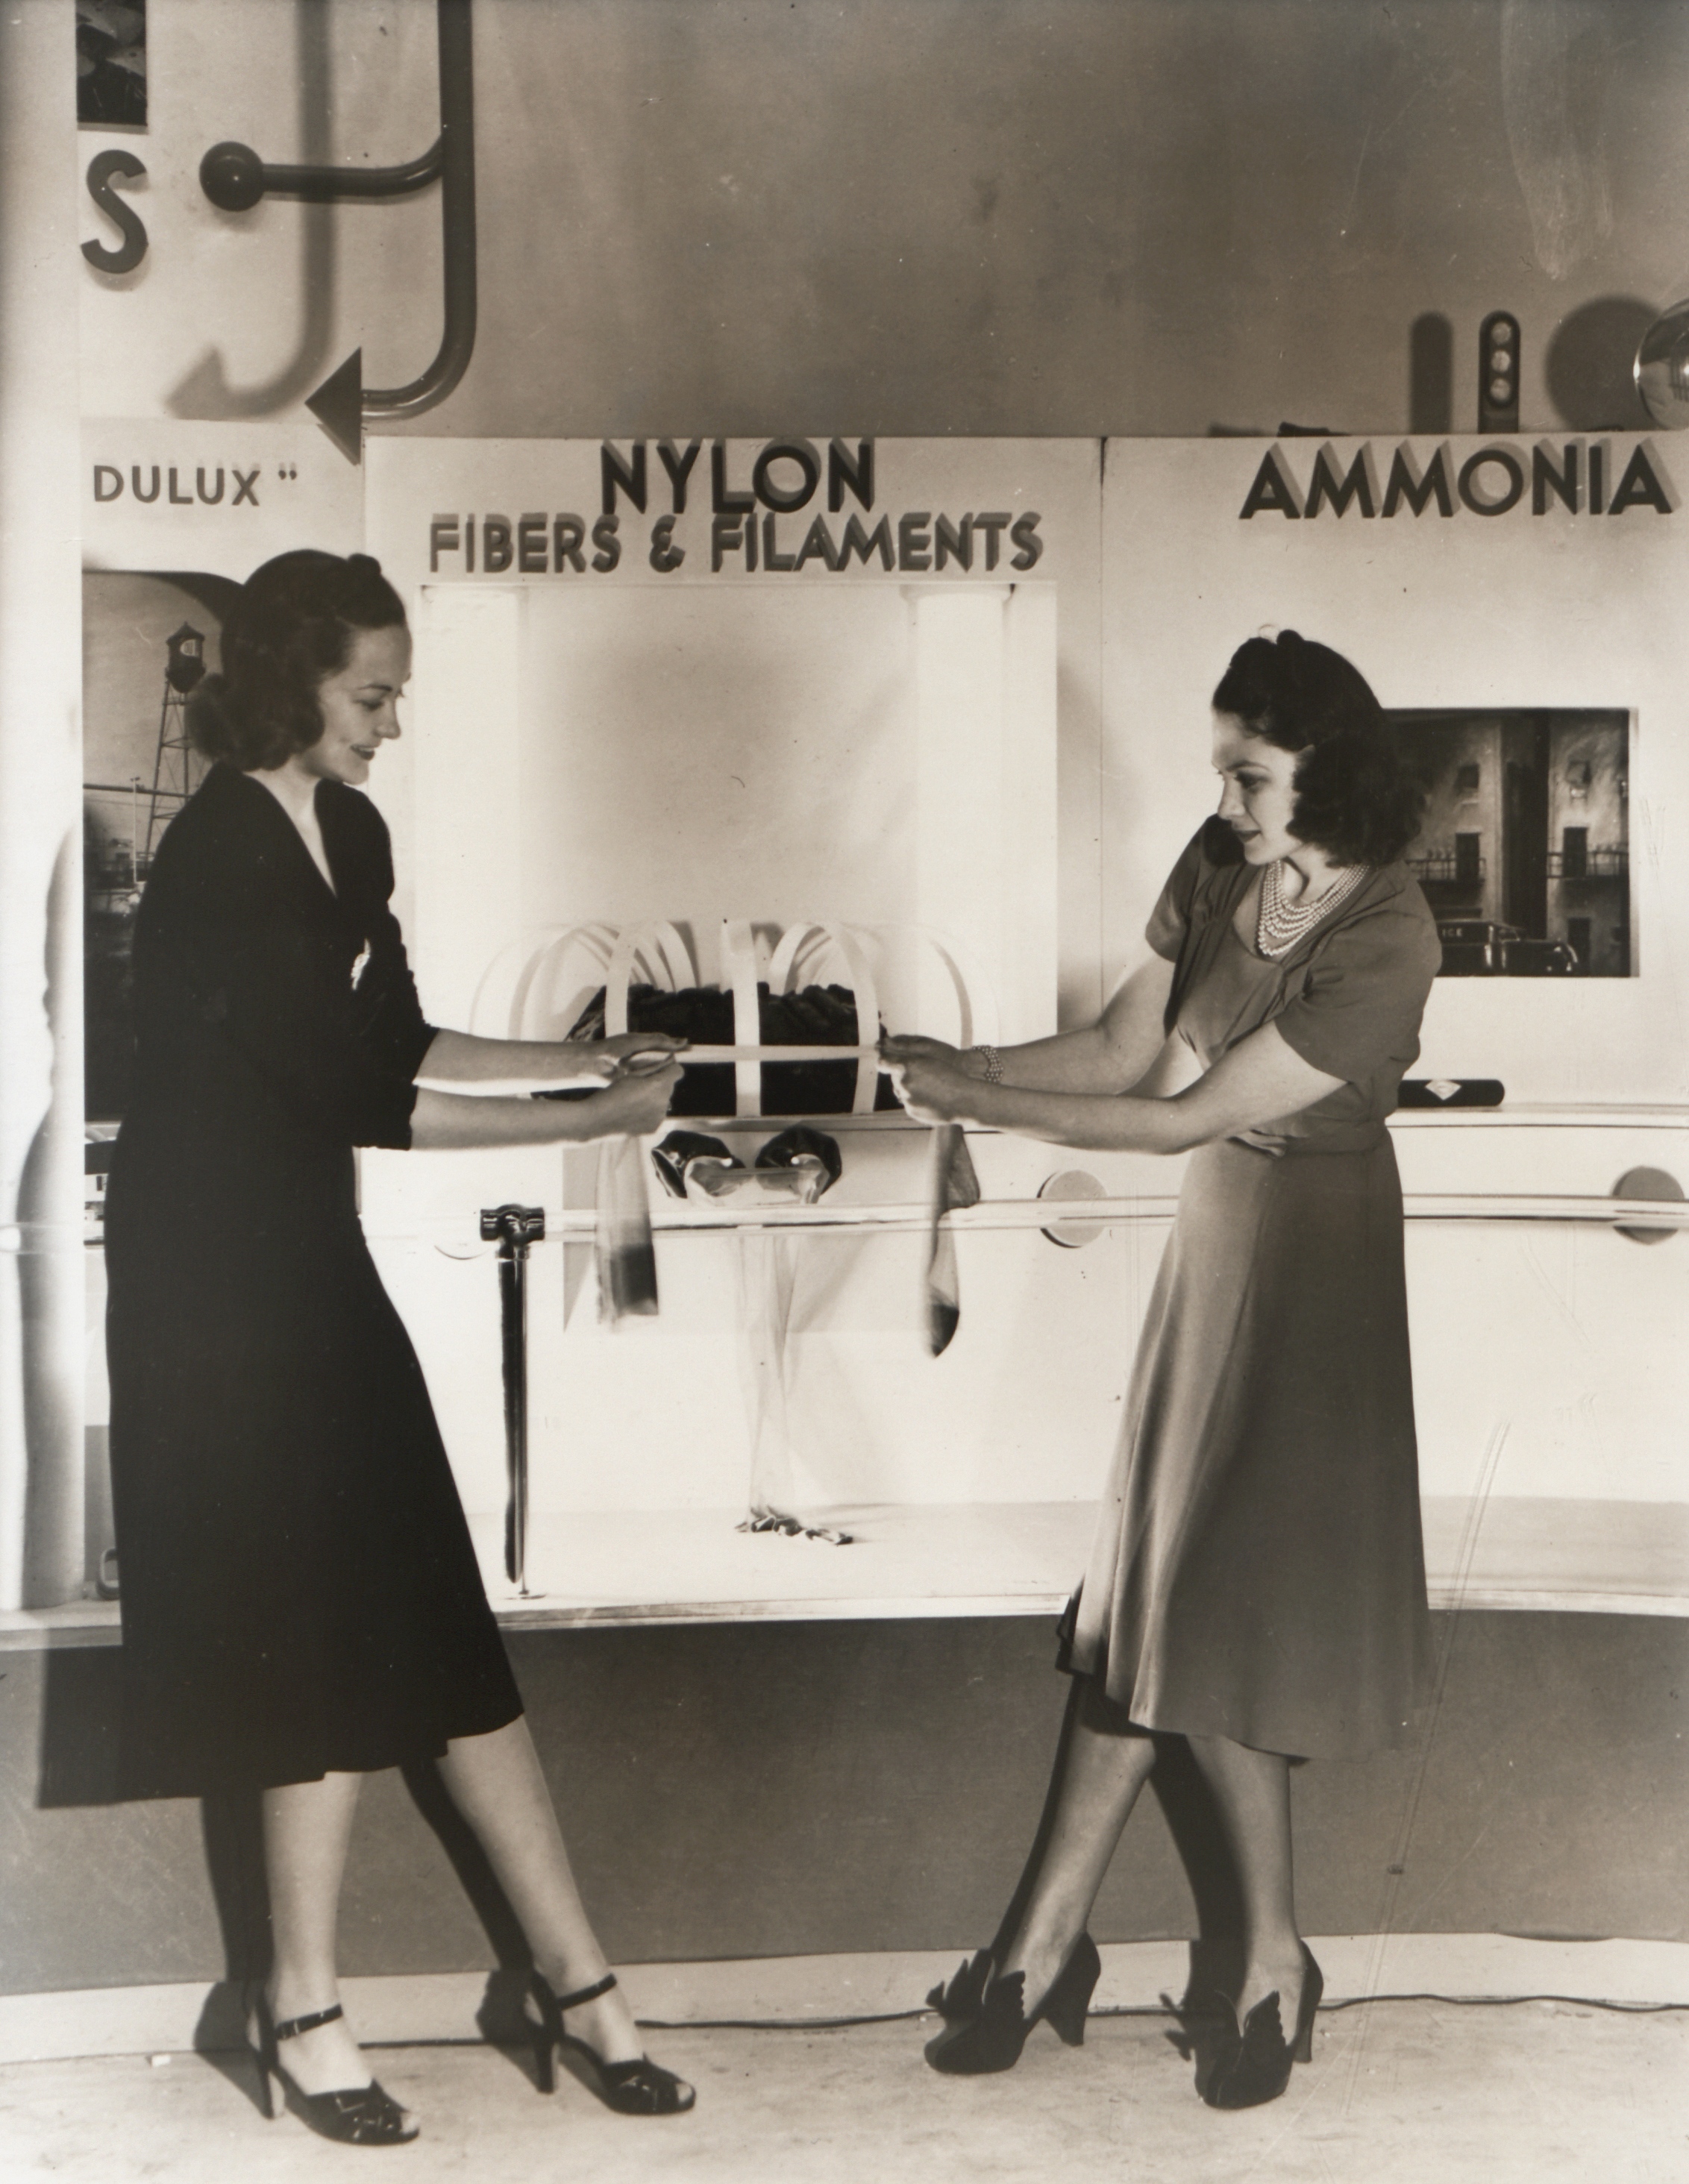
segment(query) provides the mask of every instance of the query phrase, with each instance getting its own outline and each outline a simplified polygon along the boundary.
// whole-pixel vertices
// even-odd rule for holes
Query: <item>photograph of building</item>
[[[1631,972],[1628,823],[1629,721],[1621,712],[1455,716],[1398,716],[1426,783],[1426,816],[1409,862],[1438,918],[1445,944],[1443,975],[1566,975],[1629,977]]]

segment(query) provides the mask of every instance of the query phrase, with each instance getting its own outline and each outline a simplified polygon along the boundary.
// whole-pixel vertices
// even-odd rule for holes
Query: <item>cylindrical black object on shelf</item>
[[[1452,1107],[1499,1107],[1504,1101],[1504,1086],[1500,1080],[1478,1079],[1460,1080],[1408,1078],[1401,1083],[1398,1105],[1404,1109]]]

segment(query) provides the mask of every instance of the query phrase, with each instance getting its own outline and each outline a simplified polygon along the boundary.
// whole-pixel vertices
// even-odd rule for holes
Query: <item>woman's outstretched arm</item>
[[[1163,1017],[1174,967],[1161,956],[1151,955],[1123,982],[1095,1026],[999,1050],[1004,1085],[1034,1090],[1082,1094],[1117,1094],[1134,1086],[1156,1060],[1163,1045]],[[886,1061],[894,1063],[919,1056],[943,1060],[969,1078],[982,1078],[986,1061],[979,1049],[961,1050],[922,1037],[892,1038],[881,1042]]]
[[[1187,1088],[1166,1097],[1038,1092],[1008,1084],[984,1085],[924,1057],[895,1061],[900,1094],[911,1112],[926,1122],[962,1121],[1076,1148],[1174,1153],[1288,1117],[1339,1089],[1344,1080],[1318,1069],[1300,1057],[1270,1022],[1246,1037]]]
[[[647,1072],[628,1073],[584,1099],[568,1100],[538,1100],[525,1096],[451,1094],[425,1087],[419,1089],[411,1117],[411,1145],[413,1150],[456,1150],[587,1141],[609,1136],[647,1134],[661,1128],[682,1071],[672,1061]]]
[[[606,1084],[614,1078],[618,1063],[632,1054],[675,1051],[686,1042],[663,1034],[632,1034],[588,1041],[543,1041],[491,1039],[448,1029],[437,1030],[416,1072],[418,1080],[432,1085],[495,1084],[555,1087]]]

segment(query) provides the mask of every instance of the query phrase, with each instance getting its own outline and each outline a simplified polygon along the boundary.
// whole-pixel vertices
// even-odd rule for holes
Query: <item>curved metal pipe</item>
[[[210,201],[225,211],[247,211],[272,192],[313,202],[387,199],[413,192],[438,179],[441,182],[443,321],[440,348],[426,370],[403,387],[362,390],[357,403],[364,416],[405,417],[422,413],[446,398],[462,378],[474,352],[477,307],[471,0],[437,0],[440,134],[429,150],[404,164],[376,169],[266,164],[250,147],[228,141],[212,147],[200,163],[201,185]],[[348,419],[337,434],[356,460],[356,410],[349,407],[359,366],[348,359]]]
[[[474,352],[477,309],[471,0],[437,0],[438,39],[443,254],[443,322],[440,347],[432,364],[418,378],[396,390],[365,389],[361,406],[365,415],[402,417],[418,415],[445,399],[460,381]]]
[[[1689,1229],[1689,1201],[1619,1199],[1583,1195],[1477,1193],[1443,1194],[1404,1193],[1404,1213],[1408,1223],[1551,1223],[1670,1232]],[[662,1205],[653,1217],[653,1228],[662,1233],[729,1229],[748,1225],[772,1228],[855,1228],[867,1232],[921,1233],[929,1226],[928,1213],[913,1203],[850,1203],[829,1198],[811,1206],[759,1204],[749,1210],[729,1203]],[[1177,1212],[1177,1196],[1141,1195],[1083,1200],[998,1199],[952,1211],[945,1218],[957,1232],[1046,1228],[1056,1222],[1126,1226],[1170,1223]],[[555,1238],[591,1234],[598,1219],[593,1209],[577,1208],[553,1212],[548,1234]]]
[[[443,138],[437,138],[432,147],[415,159],[402,164],[373,169],[268,163],[249,147],[231,140],[215,145],[203,158],[200,168],[201,187],[212,203],[227,212],[249,209],[268,195],[282,195],[313,202],[386,198],[404,195],[427,185],[442,175],[443,162]]]

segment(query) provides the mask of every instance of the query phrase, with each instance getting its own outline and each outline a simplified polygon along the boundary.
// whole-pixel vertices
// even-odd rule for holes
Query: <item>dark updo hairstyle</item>
[[[274,769],[319,739],[324,729],[317,687],[347,665],[356,632],[404,625],[403,604],[373,557],[359,553],[345,558],[314,549],[298,549],[271,559],[248,577],[223,622],[220,642],[221,672],[206,676],[188,700],[187,723],[195,747],[207,757],[245,771]]]
[[[1294,775],[1296,794],[1289,829],[1300,842],[1324,850],[1334,864],[1379,866],[1395,861],[1419,832],[1424,792],[1402,759],[1397,742],[1369,685],[1348,661],[1329,648],[1285,629],[1275,638],[1251,637],[1235,652],[1212,699],[1215,711],[1235,717],[1247,733],[1302,756]]]

